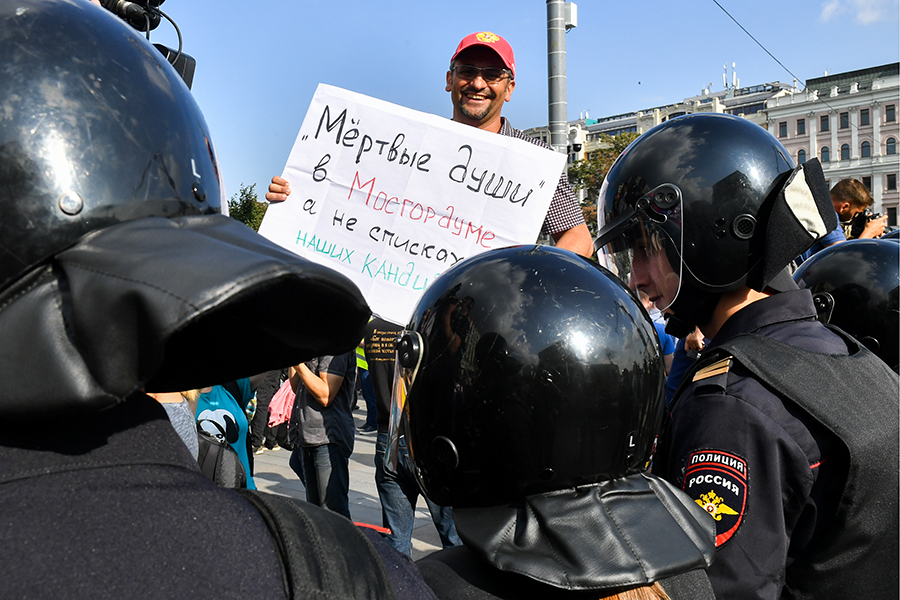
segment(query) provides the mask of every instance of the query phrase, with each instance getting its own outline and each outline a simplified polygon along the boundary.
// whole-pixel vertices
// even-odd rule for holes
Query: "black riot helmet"
[[[852,240],[829,247],[805,261],[795,273],[794,278],[799,287],[809,289],[813,294],[817,311],[822,321],[836,326],[850,334],[866,346],[897,372],[898,368],[898,345],[900,341],[900,308],[897,303],[900,292],[900,244],[892,240],[873,239],[869,240]]]
[[[0,56],[4,57],[0,77],[0,244],[0,291],[29,269],[72,245],[89,231],[148,216],[168,217],[219,212],[223,193],[216,158],[206,124],[186,85],[156,49],[125,23],[102,8],[82,0],[24,0],[0,4]]]
[[[503,504],[525,496],[627,476],[646,469],[663,410],[664,374],[655,330],[645,311],[616,277],[594,263],[567,251],[545,246],[522,246],[488,251],[451,267],[426,290],[399,342],[392,433],[398,435],[397,425],[405,415],[407,439],[417,474],[425,492],[434,501],[457,508]]]
[[[370,312],[359,290],[348,279],[274,244],[239,222],[219,213],[223,194],[215,153],[201,113],[181,78],[156,48],[108,11],[85,0],[18,0],[0,3],[0,377],[6,389],[0,400],[0,418],[35,418],[108,408],[141,391],[165,392],[199,388],[298,363],[315,356],[344,353],[358,343]]]
[[[826,184],[817,159],[795,168],[786,150],[768,131],[749,121],[726,114],[702,113],[672,119],[641,135],[618,157],[603,183],[598,202],[599,234],[594,245],[612,258],[611,267],[633,287],[642,287],[661,310],[669,309],[685,326],[682,336],[709,317],[719,295],[745,286],[762,291],[794,258],[836,225]],[[638,279],[655,269],[653,285]]]

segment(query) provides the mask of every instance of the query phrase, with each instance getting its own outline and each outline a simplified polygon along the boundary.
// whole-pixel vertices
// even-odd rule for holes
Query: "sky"
[[[160,8],[177,23],[183,35],[183,51],[197,59],[192,91],[208,123],[223,170],[227,197],[235,197],[241,185],[254,185],[261,200],[270,179],[282,171],[317,85],[322,82],[422,111],[450,118],[452,106],[444,85],[449,60],[461,38],[472,32],[490,30],[506,38],[514,49],[517,65],[516,89],[502,113],[520,130],[548,124],[547,47],[547,4],[536,0],[471,1],[351,0],[166,0]],[[900,61],[900,1],[888,0],[717,0],[764,47],[765,51],[712,0],[633,0],[626,2],[583,0],[577,3],[578,24],[566,34],[568,119],[599,118],[673,103],[700,94],[702,89],[723,90],[723,65],[727,65],[729,83],[734,62],[740,87],[799,78],[801,89],[806,79]],[[151,34],[151,41],[177,48],[175,29],[165,19]]]

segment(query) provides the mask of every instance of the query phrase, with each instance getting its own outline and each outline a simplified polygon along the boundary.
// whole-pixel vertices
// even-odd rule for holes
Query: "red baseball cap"
[[[451,59],[451,64],[461,52],[473,46],[484,46],[494,51],[501,59],[506,66],[512,73],[512,78],[515,78],[515,63],[513,50],[509,44],[505,39],[498,35],[488,31],[469,34],[461,41]]]

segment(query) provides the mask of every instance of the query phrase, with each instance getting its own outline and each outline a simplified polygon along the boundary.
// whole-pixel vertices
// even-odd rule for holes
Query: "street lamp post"
[[[577,6],[573,3],[567,3],[563,0],[547,0],[548,58],[548,96],[550,143],[557,151],[566,153],[567,149],[566,48],[565,39],[566,31],[577,26]]]

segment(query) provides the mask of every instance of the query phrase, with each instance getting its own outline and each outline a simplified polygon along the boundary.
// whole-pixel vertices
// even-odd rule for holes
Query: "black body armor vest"
[[[691,375],[703,367],[730,357],[752,372],[781,398],[796,405],[839,438],[848,468],[837,510],[827,529],[817,536],[815,547],[788,566],[782,598],[810,599],[866,597],[871,598],[898,598],[898,471],[895,458],[900,416],[898,405],[898,376],[885,364],[847,334],[833,327],[828,327],[846,341],[850,355],[840,356],[812,352],[758,335],[746,334],[738,336],[710,351],[684,376],[683,387],[691,380]]]

